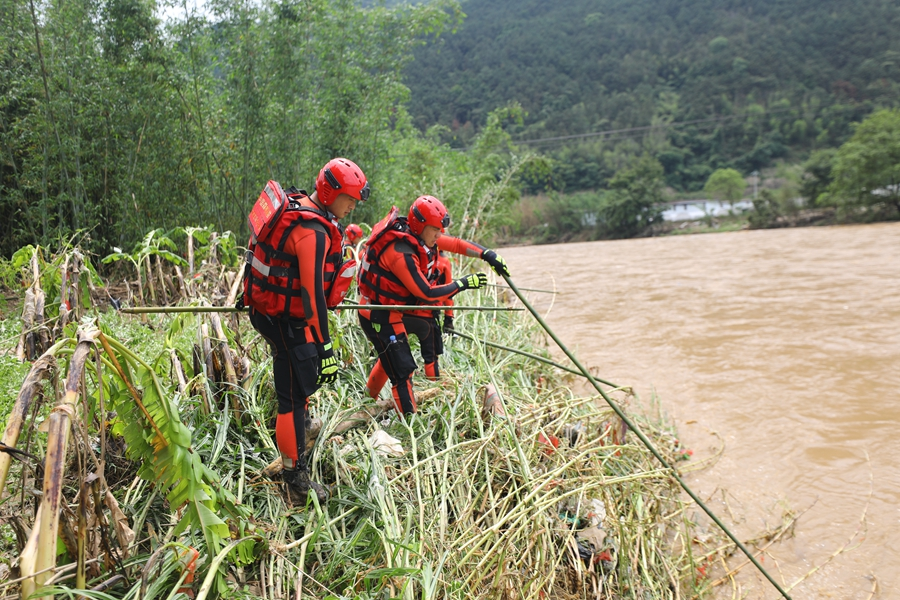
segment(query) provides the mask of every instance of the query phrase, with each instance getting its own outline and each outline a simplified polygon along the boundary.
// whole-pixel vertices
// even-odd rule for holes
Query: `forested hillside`
[[[493,107],[517,100],[528,114],[513,136],[522,141],[653,126],[657,128],[543,142],[532,145],[555,158],[550,186],[567,191],[600,187],[633,156],[647,150],[663,164],[667,184],[678,190],[699,190],[714,169],[730,165],[746,175],[781,158],[803,160],[813,149],[838,146],[852,134],[851,126],[879,106],[897,106],[900,89],[900,4],[887,0],[840,1],[836,0],[647,0],[468,0],[461,5],[468,16],[458,30],[420,48],[404,73],[411,92],[409,111],[422,130],[437,124],[448,127],[443,139],[464,147]]]

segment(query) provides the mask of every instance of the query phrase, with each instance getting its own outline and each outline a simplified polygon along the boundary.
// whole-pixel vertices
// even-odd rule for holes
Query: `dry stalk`
[[[34,362],[18,394],[17,399],[9,416],[6,428],[1,441],[6,446],[15,447],[17,443],[32,402],[41,389],[43,381],[56,366],[55,355],[58,346],[54,346]],[[0,496],[4,489],[12,457],[9,453],[0,452]]]
[[[873,572],[867,578],[871,579],[872,584],[872,588],[868,597],[866,600],[872,600],[876,593],[878,586],[878,582]]]
[[[223,367],[225,383],[227,383],[229,391],[233,392],[238,389],[238,382],[232,353],[230,348],[218,313],[209,313],[209,319],[212,326],[212,334],[216,338],[217,348],[221,353],[223,360]],[[237,394],[232,393],[233,410],[238,414],[239,408]]]
[[[172,368],[175,374],[175,380],[177,384],[177,389],[180,396],[185,394],[187,387],[187,382],[181,362],[174,348],[169,348],[170,359],[172,364]]]
[[[56,556],[56,541],[58,536],[63,480],[65,473],[66,452],[71,424],[75,417],[75,408],[79,393],[79,385],[84,367],[93,342],[99,334],[99,330],[80,331],[77,344],[69,363],[69,372],[65,385],[65,394],[62,400],[50,414],[42,500],[41,504],[42,514],[34,529],[37,533],[36,542],[37,548],[33,571],[42,571],[55,566]],[[33,586],[41,586],[48,577],[41,575],[33,578],[32,582]],[[30,574],[23,569],[24,576]]]
[[[242,271],[239,269],[235,274],[231,285],[229,293],[225,300],[224,306],[234,306],[239,292],[241,288],[243,281]]]
[[[151,303],[155,306],[157,303],[157,299],[155,285],[154,280],[154,276],[150,259],[150,255],[145,255],[144,259],[147,283],[149,288],[151,299]]]
[[[182,272],[179,265],[175,265],[174,267],[179,286],[178,286],[181,296],[184,301],[188,300],[190,296],[187,285]]]
[[[155,259],[157,275],[159,278],[160,285],[160,289],[162,296],[162,301],[164,305],[168,305],[169,301],[167,287],[167,281],[164,275],[162,268],[162,259],[158,254]]]
[[[856,529],[846,542],[831,554],[828,558],[792,583],[785,591],[789,591],[821,569],[839,555],[846,551],[853,541],[859,536],[861,531],[864,534],[867,527],[866,519],[867,513],[874,491],[874,476],[871,467],[871,463],[867,452],[865,452],[866,461],[870,468],[870,490],[868,495]],[[858,544],[849,550],[853,550],[860,545]]]

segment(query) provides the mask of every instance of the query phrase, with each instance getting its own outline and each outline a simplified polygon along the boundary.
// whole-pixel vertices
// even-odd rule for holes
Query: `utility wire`
[[[714,124],[725,121],[753,116],[758,116],[783,113],[794,109],[787,107],[753,114],[749,113],[744,113],[699,119],[636,127],[623,128],[553,137],[518,140],[511,140],[511,144],[539,144],[583,139],[618,134],[614,139],[634,137],[634,134],[642,134],[650,131],[697,124]],[[474,145],[460,148],[454,148],[453,150],[463,152],[473,149]]]

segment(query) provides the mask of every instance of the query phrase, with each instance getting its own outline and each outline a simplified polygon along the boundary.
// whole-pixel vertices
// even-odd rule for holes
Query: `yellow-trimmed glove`
[[[510,273],[507,264],[503,258],[498,255],[494,250],[484,250],[481,258],[487,262],[492,268],[496,274],[509,277]]]
[[[456,280],[456,282],[459,286],[460,290],[471,289],[477,289],[486,285],[487,281],[487,275],[480,271],[479,273],[471,274]]]
[[[337,359],[334,354],[331,342],[328,342],[321,347],[319,351],[319,363],[317,384],[320,386],[333,383],[337,379],[338,365]]]

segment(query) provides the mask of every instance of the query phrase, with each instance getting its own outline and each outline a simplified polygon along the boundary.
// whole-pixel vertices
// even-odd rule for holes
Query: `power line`
[[[520,140],[509,140],[514,145],[540,145],[545,144],[550,145],[563,144],[568,141],[586,139],[596,137],[607,136],[604,141],[612,141],[640,136],[649,131],[670,129],[671,128],[692,125],[713,125],[720,122],[752,116],[758,116],[778,114],[798,109],[794,107],[785,107],[772,110],[768,110],[758,113],[746,113],[667,123],[663,124],[615,129],[579,134]],[[456,147],[449,149],[455,152],[465,152],[472,150],[475,146]],[[857,110],[857,107],[841,106],[838,110]],[[394,155],[395,158],[405,157],[410,155],[405,153]],[[503,147],[502,144],[495,147]]]
[[[545,138],[539,138],[527,140],[519,140],[515,143],[520,143],[529,144],[560,141],[574,139],[580,139],[605,135],[638,132],[643,132],[661,129],[665,129],[676,126],[704,123],[718,122],[745,116],[746,114],[734,115],[669,123],[665,124],[636,127],[608,130],[597,132]]]

